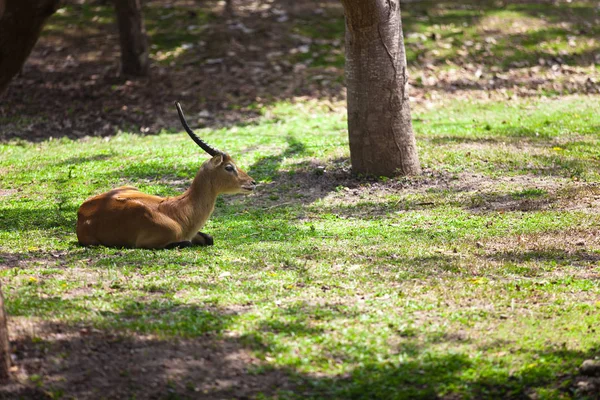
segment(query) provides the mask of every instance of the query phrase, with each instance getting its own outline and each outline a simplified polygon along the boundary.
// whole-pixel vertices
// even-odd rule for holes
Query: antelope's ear
[[[216,167],[220,166],[223,162],[224,161],[224,157],[222,154],[218,154],[214,156],[213,156],[211,160],[210,161],[213,166]]]

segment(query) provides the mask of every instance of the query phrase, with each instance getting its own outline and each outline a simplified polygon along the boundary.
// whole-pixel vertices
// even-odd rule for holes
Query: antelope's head
[[[227,154],[210,146],[198,137],[190,128],[185,118],[179,102],[175,102],[176,106],[182,124],[185,130],[195,143],[211,156],[212,158],[204,163],[201,168],[211,171],[210,176],[213,186],[218,193],[234,194],[239,193],[251,193],[256,187],[256,181],[245,172],[239,169],[231,157]]]

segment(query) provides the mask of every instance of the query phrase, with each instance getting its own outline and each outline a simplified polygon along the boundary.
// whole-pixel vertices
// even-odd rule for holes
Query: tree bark
[[[346,75],[348,110],[348,123],[351,158],[353,172],[381,176],[413,175],[421,172],[412,125],[408,97],[407,67],[401,21],[400,6],[399,0],[342,0],[346,17]]]
[[[5,382],[9,380],[10,359],[9,340],[7,326],[7,320],[5,311],[1,283],[0,285],[0,382]]]
[[[231,17],[235,16],[235,12],[233,2],[233,0],[225,0],[224,14],[229,17]]]
[[[149,61],[148,42],[144,26],[142,15],[140,0],[114,0],[120,37],[121,53],[121,70],[124,75],[147,76],[149,69]]]
[[[5,89],[10,81],[21,69],[39,37],[43,26],[47,18],[55,12],[61,0],[0,0],[0,93]]]

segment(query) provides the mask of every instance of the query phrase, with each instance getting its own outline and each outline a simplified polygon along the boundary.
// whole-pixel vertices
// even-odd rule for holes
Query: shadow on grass
[[[552,142],[552,138],[549,134],[540,133],[539,129],[528,128],[521,126],[512,126],[492,127],[488,125],[484,127],[477,129],[482,132],[476,136],[454,135],[436,135],[432,137],[422,138],[429,141],[433,144],[472,144],[495,145],[504,143],[508,144],[517,145],[527,144],[528,145],[543,145],[547,146]],[[469,129],[469,123],[456,123],[450,125],[455,125],[460,127],[465,130]],[[437,124],[444,127],[447,124]]]
[[[286,150],[277,155],[266,156],[261,158],[248,168],[248,173],[257,180],[263,180],[269,178],[273,178],[278,172],[282,163],[286,158],[306,155],[308,152],[306,145],[293,136],[287,136],[286,139],[288,146]]]
[[[76,212],[78,207],[73,206],[57,205],[54,207],[32,209],[28,208],[6,208],[0,209],[0,231],[17,231],[53,229],[61,228],[70,229],[74,229],[76,221]]]
[[[184,337],[141,335],[115,329],[99,329],[88,322],[72,325],[54,321],[37,324],[34,335],[22,333],[11,343],[18,369],[29,378],[0,388],[0,397],[10,399],[26,394],[30,398],[76,397],[80,399],[109,398],[174,398],[207,399],[264,397],[268,398],[397,399],[421,399],[467,397],[482,399],[507,398],[525,398],[538,390],[571,395],[585,395],[578,382],[593,382],[588,378],[577,375],[576,368],[583,360],[593,358],[600,349],[600,342],[590,351],[574,351],[545,348],[527,351],[544,363],[534,363],[513,373],[501,368],[495,369],[493,358],[484,355],[476,360],[467,352],[432,352],[418,331],[409,336],[399,331],[398,343],[383,359],[366,344],[359,341],[324,345],[320,357],[332,364],[345,363],[350,367],[345,374],[317,376],[303,371],[302,362],[275,361],[272,357],[287,351],[276,338],[309,338],[313,340],[327,338],[331,333],[312,327],[315,322],[310,313],[314,307],[305,307],[301,310],[284,310],[283,314],[292,315],[296,323],[281,322],[281,314],[261,318],[257,323],[258,328],[237,338],[223,335],[230,324],[230,318],[217,313],[212,316],[223,322],[217,329]],[[436,345],[452,345],[456,339],[452,333],[436,337]],[[472,369],[480,367],[488,369],[475,374]],[[169,313],[172,309],[165,307],[162,312]]]
[[[520,125],[512,125],[511,123],[493,126],[487,125],[480,127],[472,127],[472,123],[465,122],[463,123],[454,123],[432,124],[437,127],[455,126],[465,131],[473,129],[476,133],[472,136],[458,135],[442,135],[422,136],[421,140],[429,141],[433,144],[478,144],[491,145],[500,144],[523,145],[545,147],[551,147],[556,145],[556,132],[546,132],[543,128],[530,128]],[[597,148],[594,142],[566,142],[559,145],[564,148],[574,144],[593,149]],[[585,132],[580,133],[586,135],[592,135],[600,130],[600,127],[594,126],[584,126]],[[553,121],[548,120],[546,124],[555,123],[561,123],[558,119],[563,116],[557,115]]]
[[[515,62],[536,65],[540,57],[550,61],[562,58],[561,63],[572,65],[587,65],[595,60],[583,54],[576,53],[559,56],[558,52],[551,46],[544,48],[541,44],[552,42],[558,39],[566,42],[567,36],[581,37],[583,39],[596,37],[597,30],[592,21],[597,12],[594,3],[590,1],[573,4],[558,3],[549,1],[505,1],[501,3],[491,0],[487,0],[475,2],[437,1],[426,0],[407,3],[402,7],[404,31],[409,37],[407,48],[409,55],[409,62],[421,62],[426,49],[410,41],[410,32],[424,32],[429,29],[440,32],[434,40],[447,39],[451,37],[455,39],[452,43],[454,52],[436,56],[435,53],[426,55],[433,64],[440,64],[448,60],[459,65],[465,61],[465,55],[460,55],[456,52],[461,46],[467,51],[467,59],[489,66],[501,64],[504,70],[514,67]],[[576,30],[554,27],[540,27],[524,34],[518,33],[503,33],[500,29],[492,30],[485,26],[481,26],[486,38],[494,37],[493,45],[480,48],[476,46],[462,46],[463,27],[467,29],[481,24],[485,18],[497,16],[501,18],[504,11],[554,24],[572,24],[580,29]],[[471,38],[476,42],[483,41],[483,35]],[[427,40],[424,45],[430,45],[432,40]],[[488,47],[489,54],[484,50]]]
[[[345,217],[371,219],[399,212],[435,209],[441,207],[458,207],[480,213],[490,213],[500,211],[535,211],[549,209],[561,199],[542,190],[526,190],[522,193],[481,193],[479,189],[480,181],[458,182],[448,173],[432,174],[428,176],[381,181],[372,178],[352,176],[347,165],[348,160],[343,158],[319,162],[302,162],[290,166],[288,171],[282,171],[282,163],[288,157],[295,157],[309,154],[306,144],[289,135],[287,148],[276,154],[261,158],[248,168],[249,173],[257,179],[271,179],[270,183],[261,186],[251,197],[220,199],[209,227],[219,233],[221,237],[232,236],[228,231],[220,229],[224,222],[230,222],[237,232],[235,240],[239,243],[249,243],[261,241],[282,242],[311,234],[290,222],[304,217],[307,212],[326,213]],[[58,204],[54,207],[31,209],[25,205],[3,209],[0,215],[0,230],[9,231],[48,229],[61,230],[68,234],[74,233],[77,206],[71,205],[66,196],[70,188],[59,189]],[[138,185],[146,180],[153,182],[159,177],[160,183],[178,190],[164,189],[162,194],[171,195],[188,186],[195,172],[195,168],[180,168],[175,175],[173,167],[158,163],[131,165],[117,172],[109,171],[109,175],[121,178],[127,177],[127,183]],[[582,174],[590,167],[590,163],[580,159],[557,156],[533,155],[533,160],[539,160],[539,165],[519,167],[533,175],[570,177]],[[333,192],[340,192],[350,204],[336,205],[324,205],[317,202]],[[384,191],[388,194],[396,194],[400,197],[375,201],[370,197],[366,200],[361,199],[361,192]],[[422,192],[417,198],[403,197],[407,189]],[[508,162],[497,167],[509,169],[513,165]],[[57,180],[57,187],[61,188],[64,182]]]
[[[278,172],[278,164],[270,161],[267,172],[272,179],[271,183],[262,187],[253,197],[243,202],[243,206],[257,209],[257,213],[267,210],[275,216],[284,215],[289,211],[295,214],[311,211],[361,219],[372,219],[398,212],[426,210],[450,206],[459,207],[478,212],[511,211],[534,211],[547,209],[560,200],[542,189],[527,189],[517,193],[496,193],[480,192],[481,182],[477,180],[462,182],[455,179],[452,174],[446,173],[432,174],[428,176],[382,181],[373,178],[352,176],[346,165],[347,159],[342,158],[329,161],[321,165],[299,164],[291,166],[289,172]],[[583,160],[536,156],[547,166],[532,167],[522,166],[523,172],[543,176],[553,175],[571,177],[575,173],[584,173],[586,164]],[[339,192],[346,198],[346,204],[332,205],[313,204],[333,192]],[[396,194],[402,197],[382,200],[366,199],[362,201],[361,194],[366,190],[384,191],[389,195]],[[407,190],[418,190],[423,193],[418,197],[405,197]],[[269,160],[281,160],[281,156],[269,156]],[[218,218],[227,218],[227,216],[218,214]],[[261,167],[268,164],[261,162]],[[509,168],[508,164],[503,167]]]
[[[74,166],[80,164],[86,164],[91,162],[108,160],[114,157],[114,154],[98,154],[91,156],[77,156],[71,157],[56,164],[60,166]]]
[[[272,394],[279,388],[284,389],[291,386],[284,372],[275,370],[258,373],[254,372],[259,360],[235,340],[222,340],[210,334],[189,339],[167,339],[130,335],[115,331],[70,326],[57,323],[49,323],[42,327],[38,327],[38,336],[26,337],[12,342],[12,347],[17,357],[17,366],[28,375],[29,381],[0,388],[0,398],[13,399],[25,393],[32,398],[54,399],[63,397],[83,399],[118,398],[162,399],[166,398],[193,399],[250,398],[259,393]]]
[[[489,255],[487,257],[494,260],[504,262],[514,262],[519,263],[532,262],[555,262],[561,264],[565,264],[576,265],[580,263],[594,263],[600,261],[600,252],[595,252],[582,249],[569,249],[548,247],[538,250],[514,251],[497,252]]]
[[[31,141],[40,141],[52,137],[108,136],[123,131],[156,133],[163,129],[180,129],[171,103],[180,99],[192,112],[208,111],[209,117],[200,122],[211,127],[226,126],[254,119],[260,114],[256,108],[301,96],[317,98],[343,98],[343,11],[339,0],[326,0],[315,7],[311,1],[281,2],[255,7],[242,0],[236,17],[223,16],[214,1],[200,4],[178,1],[145,3],[144,10],[154,64],[150,78],[130,79],[118,75],[118,39],[112,4],[69,1],[64,11],[50,18],[46,34],[38,44],[22,75],[16,78],[3,96],[0,108],[0,117],[7,121],[0,130],[0,141],[16,137]],[[540,45],[558,39],[566,43],[571,35],[581,41],[597,37],[596,8],[592,1],[573,4],[562,2],[530,0],[439,2],[429,0],[409,2],[402,6],[409,61],[417,67],[429,62],[440,64],[450,61],[459,65],[480,63],[489,68],[501,65],[505,71],[516,62],[534,64],[540,59],[571,65],[590,65],[598,49],[588,49],[563,55],[551,46],[547,48]],[[495,45],[485,44],[490,54],[469,45],[467,57],[458,55],[457,50],[463,46],[461,40],[483,42],[484,33],[468,40],[460,29],[480,24],[484,18],[506,10],[558,24],[566,23],[578,28],[546,28],[526,34],[489,34],[498,39]],[[410,33],[441,30],[444,40],[454,37],[450,54],[432,52],[438,47],[438,39],[426,37],[425,44],[410,41]],[[488,90],[488,78],[477,82],[439,83],[434,88],[452,92],[459,86],[475,90]],[[494,88],[540,84],[495,79]],[[300,63],[309,67],[303,71],[293,68]],[[283,15],[289,22],[279,22]]]
[[[553,196],[528,197],[520,198],[514,194],[492,193],[479,193],[476,184],[472,186],[452,187],[446,187],[437,195],[430,190],[419,199],[411,199],[389,200],[376,202],[368,201],[361,201],[348,205],[327,206],[318,208],[313,207],[314,211],[323,212],[348,218],[357,218],[370,220],[407,212],[431,210],[431,211],[440,210],[448,207],[459,208],[478,214],[494,214],[506,212],[532,212],[552,209],[553,206],[559,203],[560,199]]]

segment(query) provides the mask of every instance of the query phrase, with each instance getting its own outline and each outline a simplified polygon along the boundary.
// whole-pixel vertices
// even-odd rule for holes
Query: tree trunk
[[[224,14],[229,17],[233,17],[235,16],[235,12],[233,2],[233,0],[225,0],[225,3]]]
[[[141,8],[140,0],[114,0],[120,37],[121,53],[121,70],[124,75],[144,76],[148,75],[149,65],[149,60],[148,43],[143,22]]]
[[[352,168],[353,172],[381,176],[412,175],[421,173],[412,125],[408,100],[406,59],[402,29],[399,0],[342,0],[346,17],[346,77],[348,105],[348,125]]]
[[[0,383],[8,381],[9,377],[10,361],[9,340],[7,326],[7,320],[5,311],[1,284],[0,285]]]
[[[21,69],[39,37],[43,26],[47,18],[55,12],[58,7],[60,0],[0,0],[0,93],[5,89],[10,81]]]

